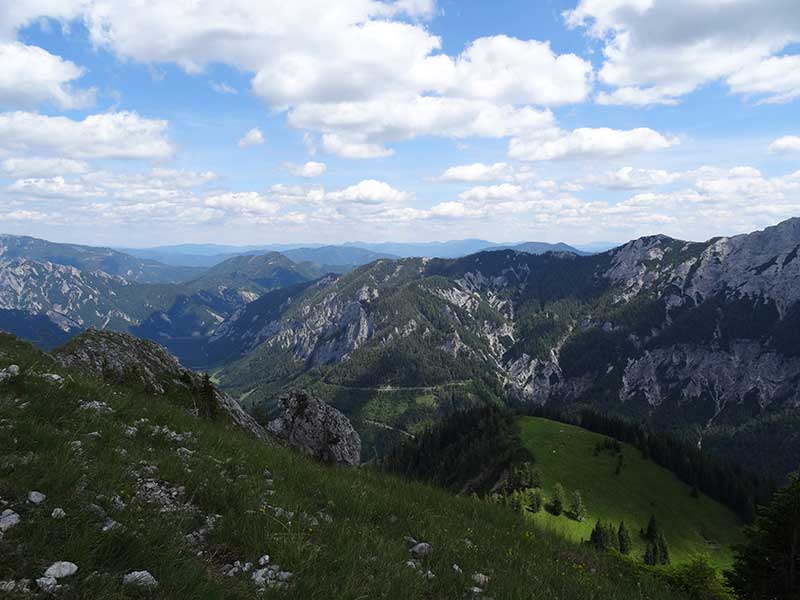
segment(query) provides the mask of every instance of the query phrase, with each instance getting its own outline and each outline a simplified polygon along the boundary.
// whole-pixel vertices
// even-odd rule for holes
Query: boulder
[[[57,561],[50,566],[44,573],[44,577],[58,579],[74,575],[78,570],[78,566],[72,562],[64,561]]]
[[[360,463],[361,445],[360,437],[347,417],[336,409],[302,391],[295,391],[279,399],[281,415],[268,424],[267,430],[290,447],[295,448],[321,462],[345,466],[356,466]]]
[[[134,588],[145,591],[152,591],[158,587],[158,581],[147,571],[134,571],[124,575],[122,582],[124,586]]]

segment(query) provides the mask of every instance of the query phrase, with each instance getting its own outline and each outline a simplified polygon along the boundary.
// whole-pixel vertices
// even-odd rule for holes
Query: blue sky
[[[620,241],[659,231],[689,240],[747,232],[800,214],[800,6],[793,0],[588,0],[525,2],[402,0],[301,1],[211,0],[198,1],[45,0],[12,4],[0,12],[0,231],[66,241],[141,246],[188,242],[254,244],[279,242],[418,241],[479,237],[497,241]]]

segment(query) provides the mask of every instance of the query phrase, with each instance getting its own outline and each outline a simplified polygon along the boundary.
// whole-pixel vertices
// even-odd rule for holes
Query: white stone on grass
[[[28,501],[36,505],[41,504],[46,498],[46,496],[40,492],[36,491],[31,491],[28,495]]]
[[[66,513],[65,512],[62,508],[58,507],[52,511],[51,516],[52,518],[57,519],[62,519],[66,517]]]
[[[56,579],[52,577],[44,577],[36,579],[36,583],[40,590],[45,593],[50,594],[55,593],[58,587],[58,584]]]
[[[50,566],[44,573],[44,578],[53,578],[58,579],[74,575],[78,570],[78,566],[72,562],[66,561],[57,561]]]
[[[15,526],[20,522],[20,518],[17,513],[10,509],[5,509],[0,516],[0,533],[4,532],[10,529]]]
[[[155,590],[158,586],[158,581],[147,571],[134,571],[124,575],[122,582],[124,586],[133,587],[147,591]]]

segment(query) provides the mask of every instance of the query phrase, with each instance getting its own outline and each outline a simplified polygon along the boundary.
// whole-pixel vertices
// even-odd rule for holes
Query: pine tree
[[[769,504],[759,508],[754,523],[745,528],[745,543],[736,548],[733,569],[727,575],[730,582],[740,597],[752,600],[794,600],[800,597],[800,472],[790,476],[788,485],[777,492]]]
[[[607,543],[605,539],[605,534],[603,526],[598,519],[590,535],[589,542],[592,545],[598,548],[605,548]]]
[[[652,543],[648,543],[645,552],[643,556],[643,562],[648,565],[654,566],[658,563],[656,546]]]
[[[582,500],[582,496],[578,490],[575,490],[572,495],[570,506],[570,516],[577,521],[583,521],[586,517],[586,509]]]
[[[657,539],[659,532],[656,520],[654,514],[650,517],[645,535],[645,538],[649,541],[655,543]]]
[[[632,545],[631,537],[629,532],[623,521],[623,522],[620,522],[618,530],[618,539],[619,549],[620,553],[626,555],[630,552]]]
[[[209,375],[206,372],[203,376],[199,392],[198,405],[198,411],[200,416],[205,418],[212,419],[216,416],[217,408],[215,391]]]
[[[565,498],[565,492],[563,487],[560,483],[556,483],[553,490],[553,494],[548,509],[552,514],[558,516],[562,514],[564,510]]]
[[[665,536],[659,531],[656,541],[655,545],[657,553],[657,560],[658,564],[666,565],[670,563],[670,556],[667,542]]]
[[[610,524],[605,524],[598,520],[590,535],[589,543],[597,548],[604,549],[616,548],[618,545],[618,541],[616,533],[613,526]]]

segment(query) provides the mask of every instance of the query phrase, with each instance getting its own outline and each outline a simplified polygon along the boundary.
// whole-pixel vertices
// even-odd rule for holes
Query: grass
[[[731,510],[704,495],[693,499],[689,487],[668,470],[643,457],[640,450],[622,443],[623,468],[616,474],[619,457],[610,451],[594,452],[597,444],[607,438],[581,428],[541,418],[524,417],[519,420],[523,444],[532,451],[542,474],[544,494],[548,498],[557,481],[566,488],[568,501],[572,490],[579,490],[589,515],[585,521],[577,522],[563,515],[558,517],[543,511],[532,516],[536,524],[568,539],[578,541],[588,539],[596,520],[609,521],[615,525],[624,520],[634,541],[633,557],[641,558],[646,545],[639,535],[639,530],[646,528],[650,515],[654,514],[668,541],[673,562],[684,562],[697,555],[707,556],[712,564],[718,567],[730,566],[732,558],[730,546],[740,541],[741,522]]]
[[[80,571],[67,580],[59,598],[123,599],[131,596],[119,583],[124,572],[148,569],[161,584],[153,597],[172,600],[255,598],[255,589],[248,576],[225,577],[220,568],[233,560],[252,561],[265,554],[294,574],[289,590],[263,596],[302,599],[426,598],[447,599],[467,596],[473,572],[489,574],[488,596],[505,599],[636,599],[663,600],[680,598],[652,574],[623,560],[562,539],[502,507],[473,498],[453,497],[446,492],[365,469],[339,469],[318,465],[291,451],[259,443],[223,421],[201,421],[189,414],[185,397],[154,398],[134,390],[103,385],[57,369],[43,355],[0,334],[0,369],[14,361],[24,372],[16,381],[0,385],[0,498],[23,518],[0,542],[0,580],[38,577],[56,559],[76,562]],[[173,487],[183,486],[191,511],[163,512],[136,500],[137,484],[131,473],[143,463],[159,468],[155,477]],[[436,576],[427,580],[406,565],[409,555],[403,537],[409,535],[432,544],[435,551],[422,564]],[[200,556],[183,539],[213,513],[222,515]],[[103,533],[101,520],[88,509],[91,502],[100,505],[125,528]],[[151,433],[153,425],[193,434],[186,442],[175,442]],[[113,407],[113,414],[101,414],[78,407],[81,400],[100,400]],[[33,372],[60,372],[68,378],[62,387],[42,381]],[[291,521],[262,508],[264,501],[297,513]],[[48,498],[39,507],[25,502],[29,490],[42,491]],[[316,523],[297,516],[303,512],[313,516],[322,511],[333,519]],[[150,421],[131,436],[124,430],[144,417]],[[54,507],[62,507],[68,516],[60,521],[49,517]],[[184,459],[175,451],[181,445],[194,452]],[[263,470],[270,469],[276,481],[270,488]],[[126,505],[114,508],[114,496],[119,496]],[[83,450],[77,453],[71,443],[80,440]],[[464,570],[461,575],[451,567],[455,563]]]

